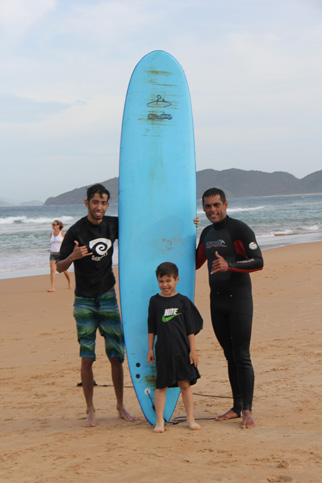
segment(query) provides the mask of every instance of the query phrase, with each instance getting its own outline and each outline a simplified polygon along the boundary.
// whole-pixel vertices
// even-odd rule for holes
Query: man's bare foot
[[[56,290],[52,288],[48,290],[46,291],[48,292],[55,292]]]
[[[119,417],[120,418],[125,420],[129,422],[135,421],[137,418],[133,416],[123,407],[119,408],[117,408],[118,413]]]
[[[163,433],[165,429],[164,428],[164,424],[162,423],[160,424],[156,424],[156,425],[153,430],[153,432],[158,433]]]
[[[242,429],[248,429],[253,427],[256,425],[254,420],[252,416],[252,411],[247,410],[243,410],[242,413],[242,418],[243,418],[241,426]]]
[[[197,430],[201,429],[201,426],[194,420],[190,421],[187,421],[187,423],[188,427],[192,430]]]
[[[88,411],[87,417],[85,422],[84,425],[86,427],[95,427],[96,425],[96,420],[95,411]]]
[[[231,409],[225,413],[221,415],[214,419],[217,421],[222,421],[239,418],[240,416],[232,409]]]

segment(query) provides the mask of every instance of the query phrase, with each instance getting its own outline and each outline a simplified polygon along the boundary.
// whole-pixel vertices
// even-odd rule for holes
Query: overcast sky
[[[261,170],[266,172],[285,171],[301,178],[322,168],[322,0],[114,0],[0,0],[1,73],[0,78],[0,147],[1,153],[0,198],[19,201],[40,200],[92,183],[118,176],[119,146],[123,108],[129,79],[136,64],[148,52],[161,48],[173,55],[183,67],[189,84],[194,118],[197,168]]]

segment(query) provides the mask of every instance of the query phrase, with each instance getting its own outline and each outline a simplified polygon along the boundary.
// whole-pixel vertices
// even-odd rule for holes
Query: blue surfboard
[[[196,173],[193,122],[190,95],[185,75],[179,63],[169,54],[163,51],[154,51],[142,58],[133,71],[127,91],[123,116],[120,152],[119,185],[119,276],[121,309],[127,357],[131,376],[138,401],[147,420],[154,425],[156,421],[154,398],[156,371],[155,364],[147,364],[148,340],[147,320],[149,299],[153,295],[160,292],[155,273],[157,266],[164,261],[174,262],[178,267],[180,280],[176,290],[194,300],[196,231],[193,221],[196,211]],[[179,388],[168,388],[164,414],[165,421],[169,421],[175,408],[180,392]]]

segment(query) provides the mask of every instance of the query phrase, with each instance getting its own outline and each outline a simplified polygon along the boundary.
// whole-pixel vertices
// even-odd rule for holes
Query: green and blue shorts
[[[74,308],[73,314],[76,320],[78,340],[80,345],[80,357],[87,357],[96,359],[95,350],[96,334],[97,328],[105,340],[105,351],[109,359],[117,357],[123,362],[124,360],[124,339],[122,326],[115,290],[111,290],[103,294],[96,298],[79,297],[75,295]]]

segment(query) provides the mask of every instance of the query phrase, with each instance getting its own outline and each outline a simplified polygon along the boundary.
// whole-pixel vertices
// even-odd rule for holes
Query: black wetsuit
[[[251,410],[254,387],[254,373],[249,351],[251,333],[253,310],[251,283],[249,272],[263,269],[263,259],[253,231],[244,223],[228,216],[223,221],[207,226],[202,232],[197,250],[197,269],[208,259],[209,281],[211,292],[211,315],[214,331],[228,362],[228,372],[234,400],[233,410],[239,415],[242,409]],[[216,258],[216,251],[229,263],[228,271],[211,274],[212,268],[212,263]]]

